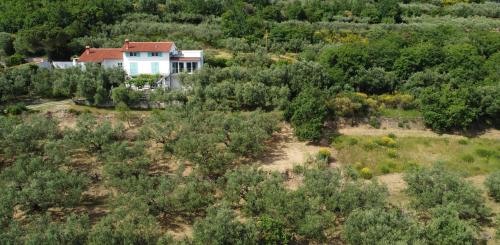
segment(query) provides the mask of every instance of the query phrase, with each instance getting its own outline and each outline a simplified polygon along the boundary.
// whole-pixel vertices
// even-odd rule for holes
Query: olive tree
[[[427,243],[434,244],[472,244],[476,242],[477,231],[475,227],[471,222],[462,220],[460,219],[459,214],[458,207],[453,204],[445,206],[440,206],[432,210],[432,219],[428,222],[424,228],[424,236]]]
[[[90,228],[90,222],[88,216],[80,216],[72,214],[67,217],[63,222],[55,221],[55,223],[49,215],[47,215],[30,217],[30,223],[23,230],[24,234],[21,239],[27,244],[86,244],[88,235]]]
[[[119,140],[123,137],[123,126],[119,125],[114,128],[108,120],[102,123],[98,122],[95,116],[85,113],[80,116],[77,120],[77,124],[75,129],[69,129],[65,135],[65,139],[76,146],[84,147],[87,151],[92,152],[98,152],[102,150],[107,145]]]
[[[225,176],[220,181],[223,185],[223,194],[224,200],[233,205],[238,206],[241,198],[246,198],[247,193],[257,186],[257,184],[265,180],[265,173],[261,170],[254,168],[239,168],[226,172]]]
[[[406,191],[411,198],[411,202],[417,209],[424,210],[440,206],[445,206],[451,204],[456,205],[460,218],[469,219],[474,219],[478,220],[485,219],[490,215],[490,211],[485,205],[484,199],[481,195],[480,191],[457,175],[444,169],[439,165],[435,165],[430,168],[415,168],[405,174],[404,178],[408,185]]]
[[[264,143],[276,129],[277,119],[276,115],[259,112],[243,113],[199,112],[193,112],[182,119],[182,126],[177,135],[173,148],[175,154],[197,165],[199,171],[205,175],[213,177],[218,177],[222,176],[235,160],[245,157],[254,157],[260,155],[264,150]]]
[[[349,215],[345,223],[344,230],[344,234],[346,241],[350,244],[411,244],[417,241],[418,237],[419,227],[412,217],[400,210],[392,208],[393,209],[374,208],[376,209],[356,209]]]
[[[17,194],[15,199],[15,203],[20,205],[20,208],[29,212],[36,212],[45,211],[49,208],[54,207],[70,207],[79,203],[82,192],[86,189],[88,182],[87,178],[79,174],[69,171],[61,169],[58,165],[41,157],[29,157],[23,156],[16,160],[14,164],[2,172],[2,177],[8,186],[15,186],[17,190]]]
[[[304,90],[295,98],[293,100],[288,107],[285,113],[287,118],[291,123],[295,131],[295,135],[301,140],[312,140],[316,141],[320,139],[323,127],[323,125],[327,115],[327,109],[325,103],[325,95],[319,88],[311,87]]]
[[[144,200],[131,196],[121,196],[116,203],[118,206],[111,211],[111,213],[102,218],[97,224],[93,226],[88,237],[88,244],[156,244],[161,234],[159,229],[159,225],[155,217],[150,215],[148,207],[144,202]]]
[[[23,123],[20,118],[12,117],[0,117],[0,151],[7,156],[18,156],[24,154],[34,154],[43,152],[44,146],[48,141],[58,138],[60,134],[57,124],[58,124],[56,120],[42,116],[34,116],[26,118]]]
[[[219,208],[212,208],[208,210],[208,214],[205,218],[196,222],[193,229],[193,240],[194,244],[255,244],[257,239],[254,225],[250,223],[244,224],[237,220],[232,210],[224,207]]]

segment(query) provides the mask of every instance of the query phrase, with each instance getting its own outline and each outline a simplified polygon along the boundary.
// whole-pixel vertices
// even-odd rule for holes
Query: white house
[[[128,76],[132,77],[143,74],[156,74],[161,75],[160,84],[158,85],[169,87],[180,87],[176,74],[183,72],[191,73],[203,66],[203,50],[178,50],[173,42],[131,42],[126,39],[122,48],[91,48],[87,46],[86,49],[79,58],[73,60],[74,65],[81,65],[87,63],[98,63],[107,68],[116,67],[123,67]]]

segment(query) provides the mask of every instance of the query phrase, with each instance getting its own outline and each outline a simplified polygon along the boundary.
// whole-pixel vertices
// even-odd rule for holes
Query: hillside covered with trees
[[[222,0],[57,0],[1,0],[0,5],[0,244],[476,244],[485,239],[483,231],[499,230],[500,158],[500,139],[445,139],[439,144],[473,149],[473,155],[455,151],[457,163],[431,154],[425,159],[433,164],[403,160],[403,143],[411,141],[392,134],[374,140],[339,136],[338,127],[346,122],[352,127],[364,122],[377,129],[388,114],[415,115],[432,132],[477,135],[487,130],[500,128],[500,3],[496,1],[466,0]],[[137,91],[127,87],[123,70],[90,65],[85,69],[43,69],[28,61],[37,56],[60,62],[79,55],[86,47],[121,47],[125,39],[136,41],[174,41],[179,48],[205,50],[205,67],[193,74],[181,74],[182,90]],[[323,147],[306,162],[281,172],[263,170],[257,162],[268,155],[283,124],[290,125],[298,140],[335,149],[335,154]],[[66,110],[76,122],[71,125],[56,113],[27,109],[24,103],[35,100],[61,100],[71,98],[84,99],[92,107]],[[395,204],[392,192],[375,177],[389,173],[402,173],[404,200]],[[384,162],[349,162],[349,158],[336,157],[356,148],[368,155],[383,151]],[[143,100],[166,104],[166,109],[143,112],[130,110]],[[478,173],[485,175],[484,190],[464,179]],[[116,109],[102,112],[94,108],[106,103],[113,103]],[[421,146],[434,147],[437,143],[425,138]],[[397,126],[404,129],[410,124],[402,119]],[[426,155],[418,147],[414,154]],[[291,179],[300,181],[297,185],[290,184]]]

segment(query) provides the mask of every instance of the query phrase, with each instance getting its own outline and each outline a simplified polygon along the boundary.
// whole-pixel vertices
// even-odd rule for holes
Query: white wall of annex
[[[101,62],[102,67],[107,68],[111,68],[118,67],[118,64],[124,62],[121,60],[103,60],[102,64]]]

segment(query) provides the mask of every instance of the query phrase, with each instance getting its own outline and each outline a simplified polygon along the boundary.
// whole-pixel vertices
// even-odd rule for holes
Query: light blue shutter
[[[129,52],[125,52],[126,56],[126,57],[130,57],[130,53]]]
[[[141,57],[141,52],[137,52],[137,57]]]
[[[130,63],[130,75],[133,76],[138,75],[138,64],[134,62],[132,63]]]
[[[152,62],[151,65],[151,70],[152,74],[159,74],[159,63],[157,62]]]
[[[161,52],[159,52],[159,57],[163,57],[163,53]]]
[[[148,52],[148,57],[152,57],[152,52]]]

